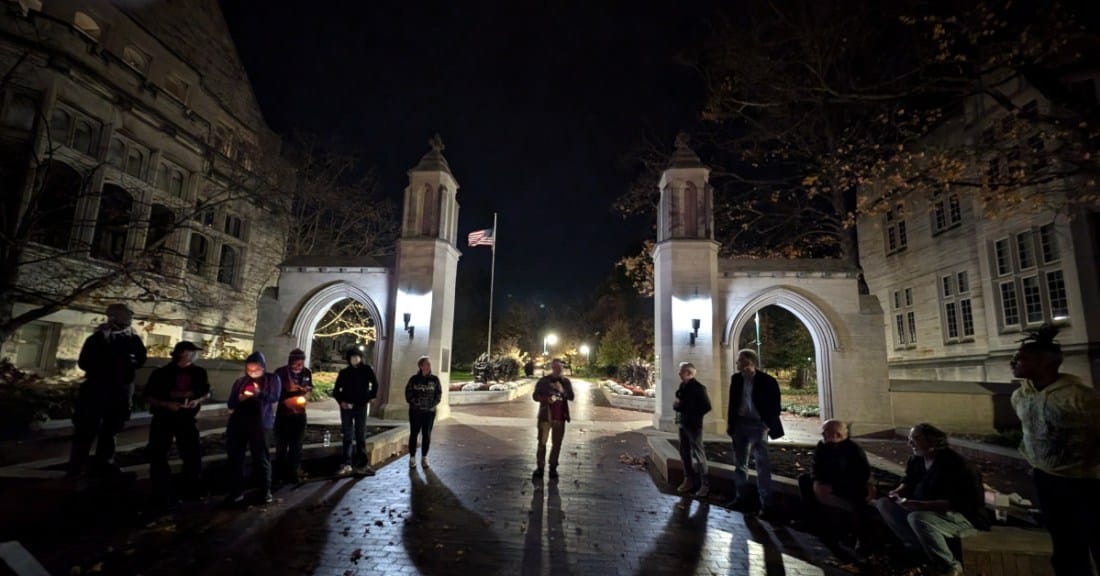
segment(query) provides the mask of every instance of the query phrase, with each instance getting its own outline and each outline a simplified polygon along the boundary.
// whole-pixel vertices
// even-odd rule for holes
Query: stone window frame
[[[932,192],[930,213],[932,234],[934,236],[960,226],[963,220],[960,197],[957,191],[948,191],[937,189]]]
[[[892,309],[892,327],[894,346],[895,350],[911,349],[916,347],[918,341],[917,336],[914,305],[913,290],[911,286],[892,291],[891,301]]]
[[[146,178],[152,155],[152,151],[148,148],[123,135],[117,133],[112,136],[108,146],[107,165],[115,170],[121,175],[136,179],[142,183],[148,184]],[[136,151],[141,154],[141,160],[137,175],[130,171],[132,154]],[[121,149],[121,165],[114,162],[114,154],[116,143]]]
[[[174,73],[168,73],[165,77],[163,89],[165,93],[182,104],[186,105],[191,86],[182,76]]]
[[[222,286],[237,290],[241,289],[248,247],[248,221],[236,210],[219,206],[211,206],[199,210],[197,206],[203,200],[197,199],[189,227],[191,235],[199,234],[207,241],[205,259],[198,272],[193,270],[190,235],[188,241],[187,272],[216,282]],[[223,247],[229,247],[235,254],[234,270],[227,282],[222,275]],[[240,237],[236,237],[226,231],[227,224],[232,218],[240,222]]]
[[[124,64],[142,76],[147,76],[151,66],[152,56],[146,51],[136,45],[131,43],[124,47],[119,59]]]
[[[99,19],[85,10],[79,10],[74,13],[72,25],[75,30],[90,40],[98,44],[102,42],[104,30],[105,28]],[[89,21],[94,27],[94,29],[80,22],[81,17]]]
[[[1042,225],[1022,228],[995,239],[990,243],[991,261],[991,272],[999,326],[1002,333],[1018,332],[1050,323],[1065,324],[1071,320],[1065,274],[1062,268],[1062,250],[1058,243],[1057,226],[1052,222]]]
[[[54,147],[63,146],[79,153],[89,158],[97,157],[98,137],[102,130],[102,123],[90,115],[82,112],[66,102],[58,101],[50,113],[48,119],[48,131],[51,137],[49,141]],[[59,139],[54,124],[54,118],[58,111],[69,116],[69,122],[65,132]],[[79,147],[76,142],[77,130],[81,125],[87,126],[89,130],[88,143],[86,148]]]
[[[154,186],[158,190],[164,193],[169,197],[183,201],[187,201],[189,195],[188,188],[190,180],[192,176],[191,172],[176,162],[162,158],[158,164]],[[173,191],[170,183],[165,176],[170,173],[174,173],[180,175],[180,189],[178,194]]]
[[[938,285],[941,319],[941,330],[945,344],[955,344],[975,341],[975,329],[972,286],[968,270],[958,270],[940,275]]]
[[[887,256],[899,253],[907,249],[908,245],[908,231],[906,219],[906,215],[903,204],[899,202],[887,210],[884,216],[884,244]]]

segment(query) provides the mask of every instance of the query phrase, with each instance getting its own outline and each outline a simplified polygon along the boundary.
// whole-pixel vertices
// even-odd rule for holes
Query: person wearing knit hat
[[[339,372],[333,390],[333,396],[340,406],[344,461],[339,473],[344,476],[353,473],[370,476],[376,473],[370,465],[369,456],[365,449],[365,425],[368,403],[375,398],[379,385],[376,375],[371,366],[364,361],[363,352],[357,347],[352,347],[345,354],[348,365]]]
[[[279,377],[266,370],[266,359],[261,352],[256,351],[247,357],[245,363],[245,374],[234,382],[227,403],[231,411],[226,432],[229,473],[229,493],[225,502],[235,505],[244,503],[242,488],[244,477],[244,454],[247,447],[252,457],[252,468],[255,482],[260,485],[262,502],[269,503],[273,501],[271,490],[271,470],[268,435],[273,427],[275,416],[275,405],[279,400],[282,388]]]
[[[300,484],[304,479],[300,469],[303,441],[307,423],[306,408],[309,396],[313,387],[311,371],[305,367],[306,355],[302,349],[294,349],[289,353],[287,364],[274,371],[283,386],[276,411],[275,429],[276,449],[274,468],[278,481],[294,484]]]

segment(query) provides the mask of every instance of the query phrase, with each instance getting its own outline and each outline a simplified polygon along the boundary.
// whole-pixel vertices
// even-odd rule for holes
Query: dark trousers
[[[409,452],[410,457],[415,457],[418,445],[418,436],[422,436],[422,440],[420,443],[421,453],[422,457],[426,457],[429,453],[432,430],[436,414],[435,411],[427,411],[411,408],[409,413],[410,421],[410,429]]]
[[[684,473],[685,480],[691,482],[693,486],[697,488],[708,485],[708,467],[703,440],[703,431],[701,427],[687,427],[681,424],[678,428],[679,436],[679,451]]]
[[[826,505],[819,501],[813,489],[814,477],[809,473],[798,476],[802,507],[806,521],[815,526],[828,539],[838,540],[849,534],[859,538],[863,545],[870,545],[873,538],[868,528],[873,517],[873,510],[866,502],[855,499],[844,499],[846,506],[842,507]]]
[[[296,482],[298,477],[301,462],[303,441],[307,423],[306,414],[283,413],[277,416],[275,424],[275,438],[276,442],[275,467],[279,477],[289,482]]]
[[[242,493],[244,481],[244,456],[246,448],[251,452],[252,464],[253,481],[264,491],[270,491],[271,485],[271,469],[269,449],[268,432],[259,421],[234,421],[232,415],[227,430],[227,451],[229,470],[229,489],[231,495],[238,495]]]
[[[340,410],[343,445],[344,465],[359,466],[370,464],[366,453],[365,442],[366,404],[354,404],[350,410]]]
[[[1057,576],[1091,576],[1090,555],[1100,568],[1100,479],[1074,478],[1060,477],[1035,469],[1033,473],[1040,507],[1044,522],[1051,536],[1053,550],[1051,562]]]
[[[157,415],[151,420],[147,450],[150,466],[150,478],[155,497],[168,501],[173,495],[171,472],[168,461],[169,450],[174,438],[183,464],[182,476],[184,493],[196,494],[201,486],[201,455],[199,431],[194,416]]]
[[[95,461],[101,467],[112,462],[116,448],[115,437],[123,428],[130,415],[128,404],[106,402],[98,400],[89,400],[79,399],[72,419],[74,427],[68,473],[75,475],[83,471],[87,463],[92,444],[96,443]]]

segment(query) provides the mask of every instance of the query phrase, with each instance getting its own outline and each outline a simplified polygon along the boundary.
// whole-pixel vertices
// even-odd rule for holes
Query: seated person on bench
[[[849,438],[848,427],[844,421],[830,419],[822,424],[822,438],[815,449],[812,473],[802,475],[798,478],[804,513],[803,524],[826,534],[834,534],[842,538],[850,533],[863,540],[866,536],[863,529],[866,525],[867,513],[870,509],[868,505],[874,495],[870,480],[870,467],[864,450]]]

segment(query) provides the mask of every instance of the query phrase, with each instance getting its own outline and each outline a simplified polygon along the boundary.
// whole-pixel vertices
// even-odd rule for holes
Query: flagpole
[[[498,239],[497,226],[497,213],[494,211],[494,216],[492,232],[492,240],[491,249],[492,253],[491,276],[490,292],[489,313],[487,347],[487,361],[491,361],[492,322],[492,317],[495,281],[495,252]]]

